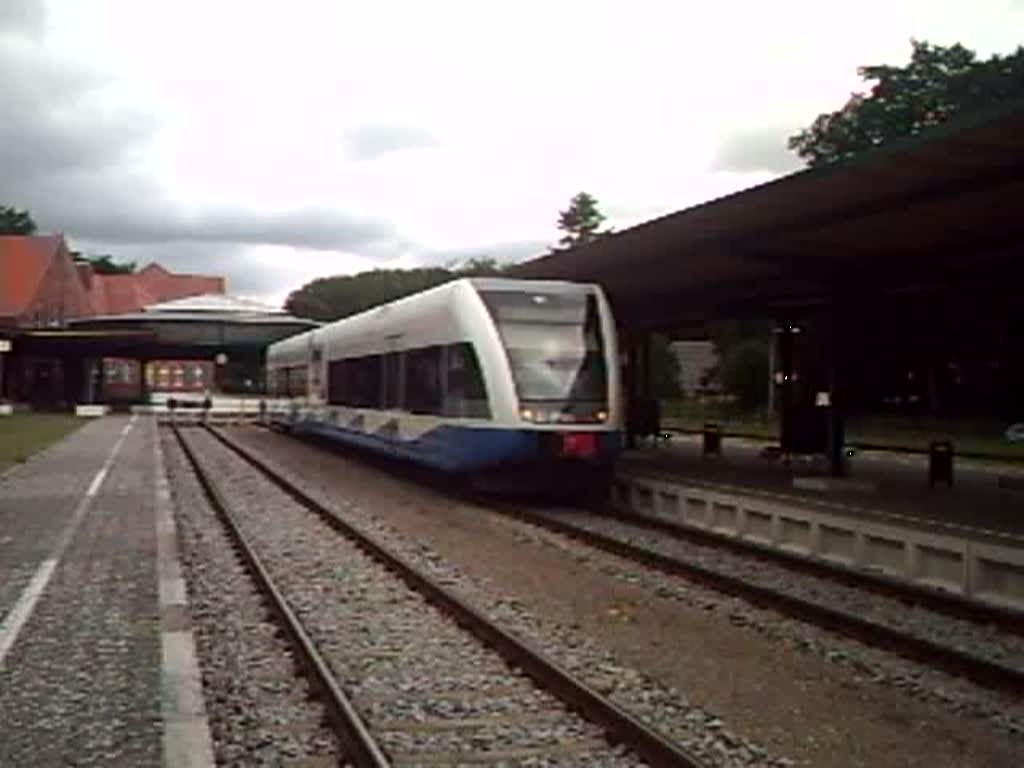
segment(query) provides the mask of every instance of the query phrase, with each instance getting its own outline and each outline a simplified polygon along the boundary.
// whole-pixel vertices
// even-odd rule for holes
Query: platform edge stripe
[[[215,764],[212,739],[206,715],[201,673],[195,648],[194,636],[191,630],[161,631],[161,711],[163,723],[163,763],[166,768],[212,768]],[[172,512],[170,492],[158,430],[153,429],[154,473],[154,503],[157,543],[159,604],[161,615],[170,607],[187,608],[187,593],[178,557],[175,524]]]
[[[134,415],[119,436],[106,460],[91,482],[88,490],[84,493],[72,514],[71,519],[62,532],[50,556],[41,562],[32,578],[0,626],[0,669],[4,665],[6,656],[14,645],[57,568],[74,535],[114,462],[135,420]]]

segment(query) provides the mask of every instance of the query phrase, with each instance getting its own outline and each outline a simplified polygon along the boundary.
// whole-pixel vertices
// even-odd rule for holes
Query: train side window
[[[294,375],[294,385],[292,394],[295,396],[306,396],[308,391],[308,370],[306,365],[293,367],[292,371]]]
[[[405,351],[405,410],[419,414],[440,414],[442,407],[442,388],[441,384],[442,362],[442,348],[437,346]]]
[[[351,368],[351,390],[348,394],[347,398],[349,406],[358,407],[366,407],[369,401],[368,389],[369,390],[368,378],[370,374],[364,358],[355,358],[348,361]]]
[[[372,355],[351,360],[355,376],[351,404],[357,407],[368,408],[379,408],[382,397],[382,355]]]
[[[344,404],[353,407],[360,407],[362,404],[362,394],[365,386],[363,382],[365,367],[360,364],[361,362],[359,358],[352,358],[345,361],[345,381]]]
[[[442,413],[446,416],[458,418],[489,418],[490,414],[485,384],[473,344],[466,342],[449,345],[445,350],[446,368],[444,399]]]
[[[291,397],[297,397],[306,395],[307,381],[307,372],[305,366],[295,366],[287,368],[287,394]]]
[[[333,405],[349,405],[351,396],[351,386],[349,382],[350,374],[350,360],[332,360],[328,367],[328,402]]]
[[[399,353],[389,353],[384,356],[384,395],[383,408],[390,410],[401,408],[401,357]]]

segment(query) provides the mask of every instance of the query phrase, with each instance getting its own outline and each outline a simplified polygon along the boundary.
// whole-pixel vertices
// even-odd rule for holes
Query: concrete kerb
[[[968,599],[1016,610],[1024,610],[1024,537],[945,524],[932,531],[909,525],[899,516],[880,513],[869,518],[804,507],[793,501],[780,501],[652,478],[618,475],[615,480],[613,501],[618,507],[631,512],[667,520],[709,534],[735,540],[856,571],[873,572],[917,586],[949,591]]]
[[[193,633],[189,627],[187,591],[178,556],[177,531],[173,514],[173,508],[158,430],[154,429],[153,452],[155,465],[154,502],[157,531],[159,595],[161,622],[161,677],[164,761],[165,768],[212,768],[215,764],[212,739],[205,710],[201,676]]]

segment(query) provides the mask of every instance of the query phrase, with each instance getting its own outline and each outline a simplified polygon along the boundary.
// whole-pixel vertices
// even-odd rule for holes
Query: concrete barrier
[[[75,414],[77,417],[90,418],[97,418],[102,417],[108,414],[110,410],[108,406],[101,404],[77,404],[75,407]]]
[[[915,528],[896,521],[825,511],[791,502],[781,502],[653,478],[619,474],[613,488],[613,503],[623,510],[664,519],[708,534],[741,541],[768,550],[777,550],[799,557],[822,561],[839,568],[874,573],[918,586],[957,593],[963,597],[1017,610],[1024,610],[1024,539],[999,532],[977,531]]]
[[[161,423],[173,421],[182,424],[206,423],[217,424],[233,424],[252,423],[258,421],[261,415],[261,398],[238,398],[215,396],[210,399],[211,406],[208,410],[202,407],[204,398],[200,396],[175,397],[176,406],[173,410],[169,406],[170,396],[161,396],[149,404],[131,407],[133,413],[155,416]]]

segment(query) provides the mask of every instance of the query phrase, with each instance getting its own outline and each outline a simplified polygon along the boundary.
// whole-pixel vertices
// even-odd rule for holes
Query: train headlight
[[[605,411],[599,411],[596,413],[596,417],[599,422],[605,422],[608,417],[608,413]]]
[[[556,415],[548,411],[540,409],[535,410],[528,408],[524,408],[520,410],[520,415],[523,420],[533,423],[548,423],[556,420]]]

